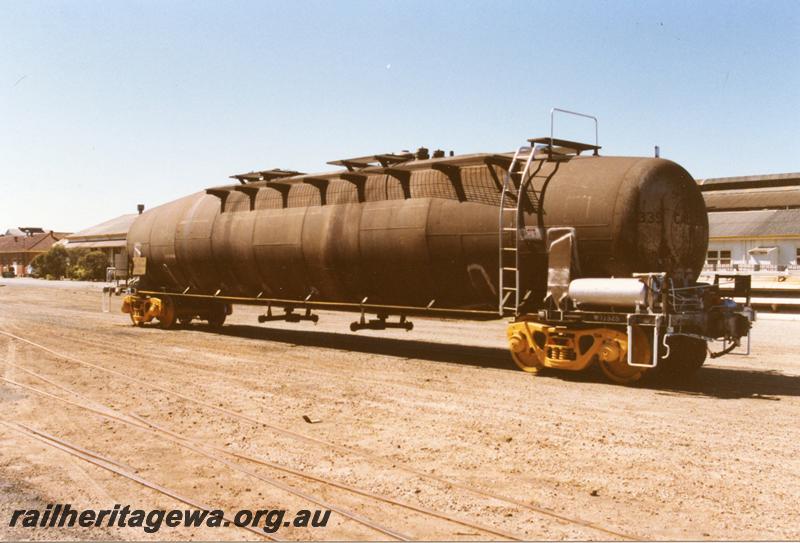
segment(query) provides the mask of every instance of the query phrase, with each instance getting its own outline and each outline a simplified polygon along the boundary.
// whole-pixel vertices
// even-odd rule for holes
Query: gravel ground
[[[114,460],[127,470],[199,502],[230,511],[247,508],[317,509],[309,499],[356,514],[413,539],[491,539],[497,536],[244,460],[220,461],[183,447],[161,434],[86,410],[82,406],[117,410],[206,445],[251,456],[528,539],[614,539],[616,534],[649,539],[799,539],[796,505],[800,502],[800,459],[798,455],[800,408],[800,321],[771,318],[758,322],[753,333],[753,355],[713,359],[687,385],[622,387],[606,383],[599,373],[528,375],[513,368],[504,346],[504,324],[415,319],[415,331],[348,332],[353,315],[322,313],[320,323],[257,325],[255,308],[239,307],[219,334],[197,324],[169,331],[132,327],[114,297],[111,313],[100,313],[99,285],[8,280],[0,282],[0,330],[32,340],[61,355],[0,335],[2,377],[74,402],[70,404],[0,380],[0,420],[32,427]],[[7,527],[12,510],[59,503],[102,509],[125,503],[141,509],[186,508],[185,504],[0,425],[0,539],[254,539],[258,535],[236,528],[165,528],[153,535],[134,528],[30,529]],[[334,511],[327,528],[286,528],[275,534],[282,539],[388,539],[386,535]]]

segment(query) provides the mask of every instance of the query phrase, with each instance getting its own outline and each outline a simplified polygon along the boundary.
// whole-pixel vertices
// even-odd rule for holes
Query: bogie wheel
[[[598,363],[604,375],[613,382],[620,384],[631,384],[641,379],[646,369],[628,365],[627,360],[627,351],[621,359],[609,363],[599,358]],[[646,364],[650,362],[652,353],[649,336],[639,326],[633,326],[633,363]]]
[[[209,310],[208,319],[208,323],[211,328],[216,329],[221,328],[224,323],[226,319],[227,313],[227,307],[223,304],[214,304]]]
[[[158,318],[161,329],[169,329],[173,328],[177,320],[177,310],[175,302],[169,297],[165,296],[162,300],[162,306],[161,313]]]
[[[669,346],[669,357],[660,359],[655,373],[658,378],[669,380],[687,380],[704,364],[707,354],[707,346],[705,340],[686,336],[669,336],[666,341]],[[666,349],[660,345],[660,357],[666,355]]]
[[[140,327],[144,326],[144,322],[140,320],[137,319],[132,310],[132,312],[128,314],[134,326]]]
[[[541,374],[545,368],[541,364],[535,354],[531,353],[511,353],[512,359],[519,368],[528,373],[535,374]]]
[[[544,366],[541,361],[535,350],[529,346],[527,338],[521,332],[515,332],[509,339],[512,359],[519,368],[526,372],[534,374],[540,373]]]

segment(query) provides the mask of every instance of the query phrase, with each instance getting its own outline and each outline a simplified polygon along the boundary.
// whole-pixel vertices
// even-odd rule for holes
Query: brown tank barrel
[[[319,301],[358,302],[367,296],[370,304],[424,306],[435,300],[436,307],[463,308],[497,308],[499,198],[510,156],[481,154],[407,162],[402,169],[377,167],[349,172],[293,176],[274,180],[212,188],[149,210],[137,217],[128,235],[128,253],[147,257],[147,273],[142,279],[142,288],[224,294],[234,296],[303,299],[310,294]],[[626,276],[635,272],[664,271],[696,279],[702,267],[707,246],[708,224],[704,201],[692,177],[680,166],[664,159],[611,157],[573,157],[562,161],[538,160],[525,208],[524,224],[541,228],[568,226],[576,228],[582,275],[593,277]],[[524,283],[536,293],[545,291],[547,266],[543,242],[532,239],[524,243]],[[530,203],[538,195],[539,209]]]

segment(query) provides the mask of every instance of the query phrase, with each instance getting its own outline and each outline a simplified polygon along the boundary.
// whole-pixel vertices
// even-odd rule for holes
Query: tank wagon
[[[259,322],[316,320],[318,308],[359,312],[350,329],[413,328],[409,317],[422,315],[474,319],[509,318],[508,341],[513,361],[526,372],[550,368],[578,371],[596,363],[613,382],[630,383],[653,369],[682,376],[702,366],[712,339],[729,343],[714,357],[734,349],[748,333],[753,314],[749,306],[749,276],[736,277],[733,295],[747,298],[743,306],[722,295],[718,276],[712,285],[697,283],[707,249],[708,223],[703,197],[690,174],[676,163],[658,158],[600,156],[600,146],[552,138],[533,138],[515,152],[458,155],[426,151],[381,154],[331,161],[339,170],[315,175],[276,169],[234,175],[235,184],[213,187],[146,211],[132,224],[127,241],[136,288],[124,300],[123,309],[137,326],[155,319],[165,328],[197,318],[220,327],[236,303],[265,305]]]

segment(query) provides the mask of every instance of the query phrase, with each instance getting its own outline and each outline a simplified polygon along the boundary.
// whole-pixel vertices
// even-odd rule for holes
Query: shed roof
[[[800,207],[800,186],[793,187],[773,187],[749,189],[724,190],[705,192],[703,194],[708,211],[754,210],[763,209],[782,209]]]
[[[126,246],[126,240],[124,239],[97,239],[76,241],[70,240],[65,240],[64,246],[70,249],[75,248],[100,249],[105,248],[121,248]]]
[[[780,210],[766,210],[715,212],[709,213],[709,238],[757,238],[766,239],[783,237],[787,238],[800,237],[800,209],[782,209]]]
[[[734,189],[789,186],[800,186],[800,172],[786,173],[762,175],[744,176],[717,178],[699,179],[697,182],[703,192],[710,191]]]
[[[134,213],[120,216],[67,236],[68,245],[73,246],[75,242],[102,239],[116,239],[125,240],[129,229],[134,220],[138,217],[138,214]]]

